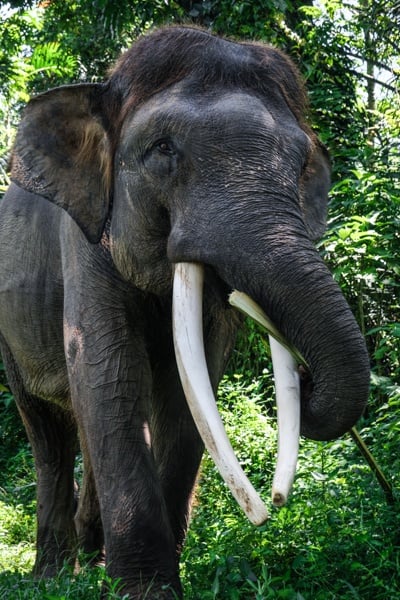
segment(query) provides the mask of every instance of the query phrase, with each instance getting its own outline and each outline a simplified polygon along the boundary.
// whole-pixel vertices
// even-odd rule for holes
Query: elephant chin
[[[221,475],[244,512],[252,523],[260,526],[268,517],[267,509],[240,466],[228,438],[218,411],[206,364],[203,339],[202,301],[204,270],[200,264],[190,263],[178,263],[175,267],[173,293],[173,325],[175,352],[182,385],[194,420],[205,445]],[[275,340],[271,340],[271,351],[274,369],[278,417],[278,455],[272,490],[272,502],[277,506],[281,506],[285,503],[293,482],[296,467],[299,443],[300,411],[300,388],[297,365],[289,352]]]

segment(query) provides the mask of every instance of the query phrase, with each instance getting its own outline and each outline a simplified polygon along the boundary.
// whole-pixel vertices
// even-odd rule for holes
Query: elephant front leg
[[[204,449],[204,445],[199,435],[188,407],[179,379],[175,364],[173,361],[167,368],[159,369],[155,376],[157,383],[154,391],[152,417],[152,443],[156,462],[176,546],[176,560],[179,561],[187,531],[190,515],[193,492],[199,467]]]
[[[121,579],[123,594],[128,593],[130,598],[169,599],[180,597],[181,591],[175,554],[175,541],[170,525],[162,489],[153,456],[149,434],[149,415],[152,380],[143,340],[139,333],[134,334],[119,314],[118,319],[107,319],[99,329],[93,322],[76,325],[66,324],[66,350],[74,411],[84,434],[99,502],[104,534],[107,573],[114,579]],[[90,318],[90,311],[86,311],[85,318]]]

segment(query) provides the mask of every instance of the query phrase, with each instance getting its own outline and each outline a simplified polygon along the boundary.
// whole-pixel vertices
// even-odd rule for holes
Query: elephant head
[[[361,415],[368,395],[369,377],[368,358],[363,338],[341,292],[312,243],[324,232],[330,173],[328,154],[306,122],[306,95],[296,70],[288,58],[274,48],[258,44],[236,43],[218,38],[196,28],[164,28],[138,40],[119,60],[106,83],[57,88],[30,101],[16,140],[12,179],[27,190],[40,194],[66,210],[79,226],[91,244],[103,243],[121,277],[144,292],[161,296],[171,294],[175,264],[185,263],[203,266],[212,271],[226,290],[242,290],[259,304],[286,338],[302,353],[310,367],[310,376],[301,388],[301,434],[313,439],[328,440],[346,433]],[[179,313],[184,321],[192,316]],[[204,417],[195,414],[197,424]]]

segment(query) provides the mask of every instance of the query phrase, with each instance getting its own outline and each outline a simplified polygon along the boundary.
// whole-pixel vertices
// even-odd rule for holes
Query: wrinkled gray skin
[[[101,553],[104,541],[109,575],[121,578],[131,598],[172,598],[181,594],[178,563],[187,525],[190,498],[203,449],[179,382],[171,335],[171,291],[173,263],[192,260],[206,265],[204,309],[205,346],[211,378],[216,388],[233,345],[239,318],[227,304],[227,293],[234,288],[245,292],[258,302],[290,341],[296,345],[311,366],[311,376],[303,385],[302,434],[317,439],[330,439],[346,432],[361,414],[368,392],[368,360],[361,335],[342,295],[312,244],[324,229],[329,170],[326,153],[289,107],[281,89],[257,92],[258,83],[242,85],[239,77],[228,85],[219,76],[203,85],[200,75],[183,73],[129,108],[129,99],[137,88],[125,85],[128,68],[137,69],[137,63],[119,63],[108,85],[86,85],[56,89],[31,101],[25,113],[14,150],[12,184],[0,206],[0,320],[1,348],[11,386],[32,445],[38,477],[38,525],[36,574],[53,576],[66,557],[73,561],[77,542],[87,552]],[[205,64],[237,64],[250,72],[257,57],[253,47],[225,42],[197,30],[168,28],[152,36],[161,49],[153,61],[172,60],[180,44],[188,43],[193,54],[206,41]],[[85,472],[78,508],[74,516],[73,465],[79,446],[83,451]],[[294,78],[296,72],[285,58],[273,55],[271,61],[280,57]],[[209,58],[213,43],[217,58]]]

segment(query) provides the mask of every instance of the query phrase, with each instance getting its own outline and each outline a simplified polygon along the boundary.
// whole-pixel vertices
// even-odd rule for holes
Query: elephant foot
[[[125,600],[129,598],[129,600],[181,600],[183,597],[180,581],[176,584],[160,585],[155,579],[147,584],[143,582],[133,585],[126,584],[115,589],[112,581],[108,582],[108,581],[103,582],[101,593],[100,600],[107,600],[111,591],[118,594]]]
[[[46,579],[55,578],[60,572],[65,565],[69,565],[73,568],[76,564],[75,553],[60,553],[55,560],[53,555],[51,559],[48,558],[49,554],[38,556],[35,562],[32,572],[33,577],[37,579]]]

